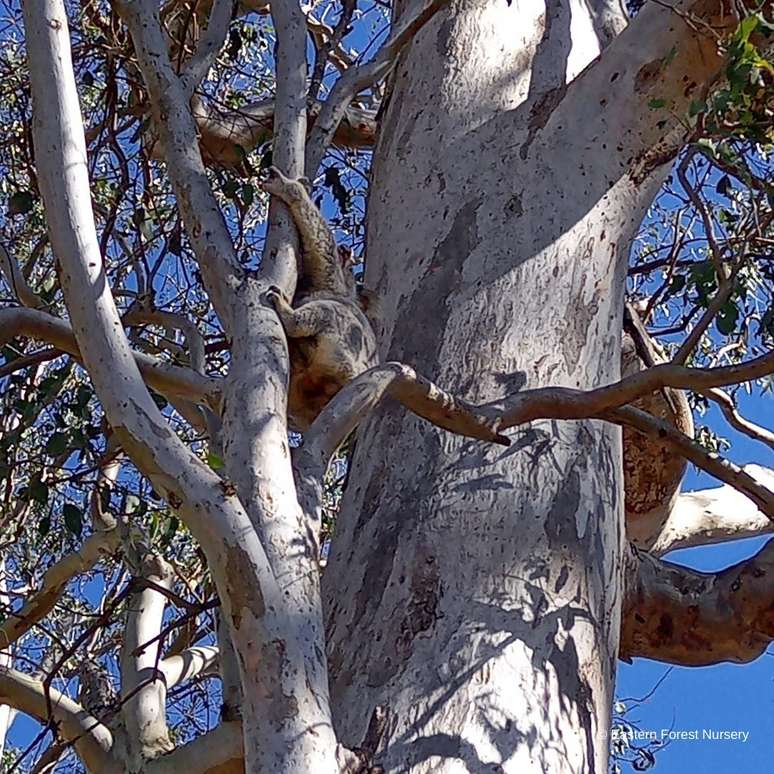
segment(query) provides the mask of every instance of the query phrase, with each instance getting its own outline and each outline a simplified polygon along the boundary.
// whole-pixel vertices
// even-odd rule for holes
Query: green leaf
[[[676,274],[671,278],[669,288],[671,293],[676,293],[680,291],[685,287],[686,283],[686,277],[681,274]]]
[[[255,189],[252,184],[247,183],[243,185],[241,191],[241,197],[242,201],[245,206],[251,206],[254,200]]]
[[[237,182],[233,180],[227,180],[222,189],[224,195],[233,200],[236,196],[239,189]]]
[[[28,493],[30,499],[41,504],[46,504],[49,496],[49,487],[38,477],[31,479],[29,484]]]
[[[82,520],[82,514],[80,509],[69,503],[63,505],[63,515],[65,526],[71,533],[77,537],[80,537],[83,525]]]
[[[703,100],[698,99],[696,100],[692,100],[689,107],[689,116],[692,117],[704,112],[707,110],[707,103]]]
[[[212,469],[216,471],[222,469],[224,466],[224,462],[222,458],[213,452],[209,451],[207,455],[207,463]]]
[[[666,100],[662,98],[653,98],[648,103],[648,107],[651,109],[658,109],[663,108],[666,104]]]
[[[10,196],[8,204],[8,214],[12,216],[19,214],[26,214],[31,210],[34,204],[34,199],[33,194],[29,191],[18,191]]]
[[[64,452],[68,447],[68,437],[66,433],[58,432],[50,436],[46,444],[46,452],[51,456],[55,456]]]
[[[161,539],[164,544],[168,544],[174,537],[179,527],[180,522],[178,518],[172,515],[167,521],[165,530]]]
[[[753,14],[742,20],[735,34],[736,37],[746,42],[748,41],[750,36],[759,24],[759,17]]]
[[[737,306],[732,302],[728,302],[720,311],[716,319],[716,325],[718,330],[721,334],[726,336],[730,335],[735,331],[739,313]]]

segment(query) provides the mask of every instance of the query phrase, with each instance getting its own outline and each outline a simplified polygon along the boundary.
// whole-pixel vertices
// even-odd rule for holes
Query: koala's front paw
[[[288,303],[283,293],[279,287],[272,285],[267,290],[265,294],[265,300],[274,306],[276,306]]]

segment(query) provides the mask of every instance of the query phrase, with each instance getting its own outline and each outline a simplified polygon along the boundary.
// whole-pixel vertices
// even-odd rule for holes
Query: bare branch
[[[604,411],[628,404],[642,396],[667,387],[700,391],[706,389],[730,385],[761,378],[774,372],[774,350],[752,360],[738,364],[710,369],[690,368],[669,363],[660,364],[627,377],[610,385],[587,391],[561,387],[549,387],[523,391],[505,398],[501,405],[503,429],[538,419],[582,419],[600,415]]]
[[[116,551],[119,544],[119,534],[115,528],[104,532],[96,532],[86,539],[78,551],[65,556],[49,568],[44,575],[41,587],[17,612],[5,611],[6,619],[0,627],[0,651],[16,641],[47,615],[53,609],[67,585],[75,576],[87,572],[104,556]]]
[[[755,556],[716,573],[704,573],[679,566],[633,549],[625,554],[625,588],[619,657],[627,661],[640,657],[686,666],[704,666],[726,661],[741,663],[752,661],[766,651],[774,636],[774,540],[770,540]]]
[[[204,551],[237,651],[242,655],[240,675],[252,700],[259,695],[268,705],[295,696],[305,722],[319,708],[319,695],[300,689],[296,671],[269,672],[256,668],[262,652],[267,652],[273,642],[284,641],[284,657],[292,664],[303,664],[300,637],[287,636],[287,587],[280,588],[258,535],[239,499],[221,478],[196,456],[169,428],[143,382],[132,355],[104,274],[90,202],[90,193],[85,142],[72,64],[66,15],[62,0],[30,0],[23,6],[33,106],[37,172],[55,256],[60,262],[63,289],[82,357],[115,434],[140,471],[150,479],[154,487],[181,516]],[[280,736],[274,727],[260,734],[261,748],[253,744],[248,764],[262,757],[272,761],[287,755],[286,738],[271,745]],[[304,735],[300,756],[305,754],[304,743],[314,748],[321,733],[320,722],[311,734]],[[247,704],[252,732],[259,728],[258,713]],[[296,734],[297,725],[290,724],[287,734]]]
[[[671,445],[682,456],[696,466],[747,495],[770,519],[774,519],[774,492],[763,486],[741,468],[733,463],[705,450],[702,446],[666,422],[631,406],[624,407],[601,412],[598,416],[609,421],[634,427],[647,436]]]
[[[709,388],[705,390],[697,390],[700,394],[717,403],[729,424],[738,431],[757,441],[767,444],[770,448],[774,449],[774,433],[744,418],[738,411],[732,398],[726,393],[718,388]]]
[[[386,76],[395,65],[401,51],[434,16],[440,10],[448,5],[449,0],[427,0],[413,13],[405,12],[394,26],[389,37],[372,60],[349,69],[341,76],[332,89],[323,107],[312,131],[307,146],[305,170],[310,178],[314,176],[325,152],[333,139],[337,127],[344,116],[348,105],[357,94]]]
[[[130,741],[130,748],[139,748],[143,759],[150,758],[174,748],[167,725],[165,707],[167,688],[159,663],[161,659],[161,642],[157,638],[162,626],[166,601],[165,591],[171,588],[173,577],[170,565],[159,556],[150,554],[142,560],[141,573],[151,583],[141,584],[141,590],[132,594],[129,599],[120,659],[121,679],[122,713]]]
[[[119,2],[118,7],[129,29],[150,99],[155,128],[164,150],[168,176],[172,185],[182,217],[212,303],[226,330],[230,330],[233,298],[244,277],[226,224],[208,181],[198,144],[196,127],[191,112],[188,95],[181,80],[172,67],[159,20],[157,4],[152,0],[138,0],[134,2]]]
[[[260,101],[234,109],[222,106],[212,107],[194,95],[192,109],[197,126],[202,154],[207,161],[219,165],[237,169],[244,168],[246,154],[259,145],[272,139],[273,134],[275,103],[273,98]],[[372,148],[376,137],[376,112],[349,105],[337,127],[333,139],[335,145],[348,148]],[[316,102],[309,108],[307,123],[313,125],[321,109],[321,103]]]
[[[276,65],[276,90],[273,149],[273,163],[293,178],[302,176],[307,128],[306,92],[307,87],[306,34],[306,21],[297,0],[289,0],[271,5],[272,17],[277,34]],[[269,209],[268,230],[261,268],[261,276],[272,285],[280,287],[290,299],[295,294],[298,272],[298,236],[288,209],[282,202],[272,196]]]
[[[132,352],[132,356],[147,384],[161,394],[184,398],[200,403],[217,406],[219,399],[220,380],[205,377],[187,368],[172,365],[144,353]],[[72,329],[67,322],[41,311],[19,307],[0,309],[0,343],[4,343],[17,336],[23,336],[44,341],[81,361],[82,356]]]
[[[219,649],[214,646],[193,646],[176,655],[161,660],[158,667],[163,674],[167,690],[201,675],[217,673],[219,658]]]
[[[761,512],[754,502],[734,487],[727,485],[721,487],[680,494],[660,532],[651,546],[646,546],[652,554],[660,556],[672,550],[735,540],[774,532],[774,522]],[[742,469],[762,486],[774,492],[774,471],[758,465],[747,465]]]
[[[204,374],[205,366],[205,344],[204,339],[196,324],[183,314],[168,312],[152,308],[131,308],[123,317],[123,324],[131,326],[145,323],[159,325],[169,332],[180,330],[184,337],[189,355],[191,367],[196,373]]]
[[[167,754],[145,763],[144,770],[147,774],[181,774],[181,772],[195,772],[202,774],[244,774],[244,760],[241,723],[236,721],[224,721],[214,729]]]
[[[214,63],[226,39],[235,4],[234,0],[214,0],[206,29],[198,44],[197,49],[193,57],[189,60],[181,77],[184,89],[190,98],[194,91],[205,77]]]
[[[3,275],[9,286],[19,300],[24,306],[32,308],[40,308],[44,305],[42,301],[31,289],[24,275],[20,269],[17,262],[0,242],[0,274]]]
[[[59,731],[66,739],[73,742],[78,753],[90,771],[98,771],[107,774],[120,774],[125,770],[111,754],[113,739],[110,730],[88,713],[76,702],[65,695],[54,690],[49,690],[52,710],[50,718],[47,711],[47,699],[43,683],[15,670],[2,667],[0,671],[0,701],[9,705],[45,723],[50,719],[54,722],[58,725]]]

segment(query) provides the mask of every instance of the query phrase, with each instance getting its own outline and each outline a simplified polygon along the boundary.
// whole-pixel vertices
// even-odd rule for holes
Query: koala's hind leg
[[[308,304],[295,309],[291,307],[278,289],[272,288],[267,294],[267,298],[271,301],[279,317],[287,336],[291,338],[309,337],[319,335],[327,326],[327,321],[314,304]]]

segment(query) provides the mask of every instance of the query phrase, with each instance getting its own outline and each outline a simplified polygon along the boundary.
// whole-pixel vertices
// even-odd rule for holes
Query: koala
[[[303,181],[288,178],[272,166],[261,181],[262,189],[281,199],[288,207],[300,236],[302,255],[299,286],[292,306],[276,286],[269,289],[267,299],[273,304],[288,337],[291,372],[288,399],[288,415],[291,426],[302,433],[306,430],[334,395],[348,382],[366,370],[378,364],[377,346],[373,329],[363,310],[350,267],[351,254],[337,245],[331,229],[312,200]]]

